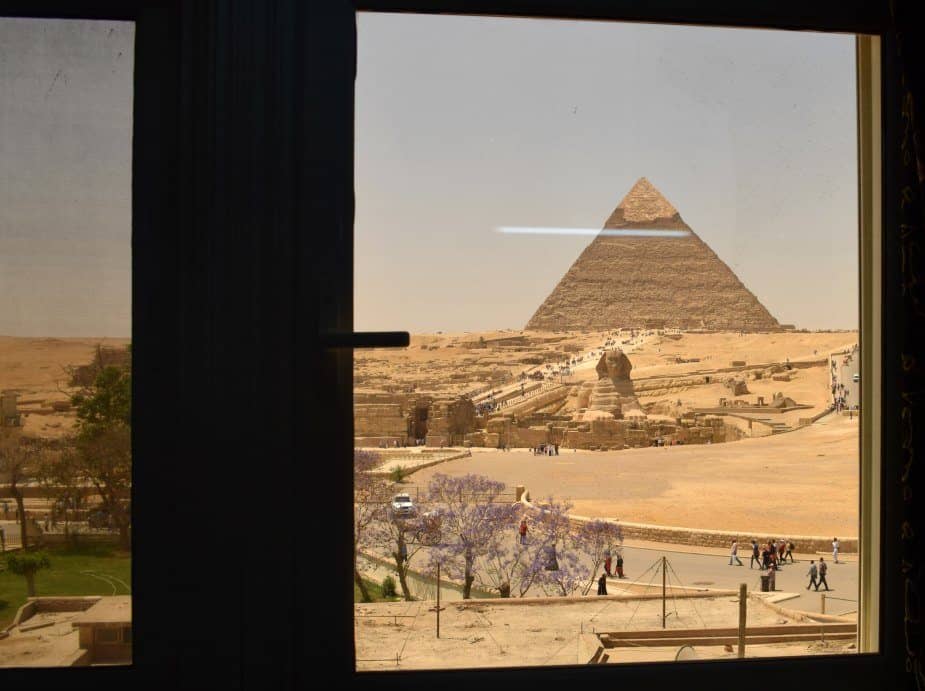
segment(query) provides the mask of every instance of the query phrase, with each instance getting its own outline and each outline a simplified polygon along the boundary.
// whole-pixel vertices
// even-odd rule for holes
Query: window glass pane
[[[411,331],[410,348],[356,351],[354,375],[357,670],[547,665],[853,653],[857,651],[860,391],[856,74],[855,36],[591,22],[360,13],[356,102],[355,329]]]
[[[97,662],[93,640],[120,639],[119,623],[131,627],[131,171],[134,23],[126,22],[0,18],[0,407],[0,631],[0,667],[57,666]],[[96,621],[115,627],[92,633]],[[107,657],[106,663],[131,661]]]

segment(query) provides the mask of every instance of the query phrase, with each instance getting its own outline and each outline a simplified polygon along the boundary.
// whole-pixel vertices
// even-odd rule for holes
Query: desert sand
[[[0,336],[0,390],[15,390],[19,395],[19,407],[23,414],[23,430],[26,434],[48,438],[58,437],[72,429],[75,418],[73,412],[38,412],[54,401],[67,401],[74,390],[68,387],[69,376],[66,368],[91,363],[98,345],[114,347],[127,345],[131,339],[101,338],[25,338]]]
[[[489,599],[473,604],[447,603],[441,615],[441,638],[435,638],[435,601],[355,604],[355,628],[357,671],[372,671],[585,664],[579,639],[582,632],[658,629],[661,625],[661,600],[602,601],[591,595],[565,604],[495,605]],[[738,626],[738,600],[736,595],[707,599],[679,599],[669,602],[668,628],[723,627]],[[817,643],[758,645],[746,647],[747,657],[762,657],[853,652],[847,642],[824,646]],[[609,663],[675,660],[676,647],[611,648]],[[747,612],[747,626],[765,626],[789,622],[785,617],[751,600]],[[735,659],[736,654],[720,647],[698,646],[695,653],[699,659]]]
[[[535,456],[528,449],[506,452],[472,449],[474,455],[417,471],[408,482],[423,488],[435,473],[458,475],[469,473],[483,474],[512,486],[524,485],[533,498],[553,497],[572,500],[574,514],[661,525],[720,530],[737,530],[755,534],[834,535],[858,535],[859,467],[857,420],[831,414],[811,426],[790,433],[723,444],[633,449],[603,452],[562,450],[559,457]]]

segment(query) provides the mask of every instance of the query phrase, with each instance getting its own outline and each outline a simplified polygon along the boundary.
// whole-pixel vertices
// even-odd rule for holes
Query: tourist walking
[[[623,567],[624,561],[622,555],[622,553],[618,552],[616,562],[616,573],[619,578],[626,578],[623,571]]]
[[[782,538],[778,544],[778,563],[783,564],[785,559],[786,543]]]
[[[603,572],[598,580],[598,585],[597,596],[606,596],[607,594],[606,582],[607,574]]]
[[[770,567],[770,553],[769,544],[767,544],[762,547],[761,552],[761,567],[764,571]]]
[[[833,552],[833,559],[834,563],[838,564],[839,543],[838,538],[834,537],[832,542]]]
[[[815,586],[815,589],[818,590],[818,580],[817,582],[818,569],[815,563],[815,560],[811,560],[809,569],[807,573],[810,579],[809,583],[806,587],[807,590],[809,590],[811,586]]]
[[[522,518],[519,528],[520,542],[522,545],[526,544],[527,527],[527,523],[526,518]]]
[[[737,540],[734,539],[731,544],[731,547],[729,563],[728,565],[733,565],[733,560],[735,560],[740,567],[744,565],[738,557],[737,555],[738,545]]]
[[[789,557],[792,564],[795,561],[793,557],[792,552],[794,548],[794,544],[792,541],[788,541],[787,544],[786,552],[784,556],[784,562]]]
[[[820,585],[825,585],[825,590],[828,591],[830,590],[826,580],[827,569],[827,565],[824,561],[824,558],[820,557],[818,569],[818,582],[816,586],[817,591]]]
[[[752,538],[751,545],[751,550],[750,569],[753,568],[755,562],[757,562],[759,566],[759,570],[761,567],[761,563],[759,546],[756,540]]]

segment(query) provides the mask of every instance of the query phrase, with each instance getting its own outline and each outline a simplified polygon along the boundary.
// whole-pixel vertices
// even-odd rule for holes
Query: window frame
[[[899,113],[897,45],[886,4],[875,0],[742,2],[727,0],[636,2],[629,0],[433,1],[265,0],[201,3],[172,0],[0,1],[0,16],[128,20],[136,24],[133,163],[133,320],[134,376],[133,571],[135,645],[132,666],[101,669],[3,669],[3,683],[76,688],[306,688],[323,672],[345,686],[431,687],[437,683],[501,682],[683,683],[690,688],[743,688],[764,670],[809,684],[896,688],[907,683],[900,541],[902,518],[899,334],[911,321],[895,280],[882,282],[882,404],[880,653],[838,658],[819,657],[788,660],[750,659],[723,663],[355,674],[353,666],[352,574],[350,565],[352,478],[350,467],[325,462],[352,453],[352,352],[330,348],[324,334],[352,329],[353,116],[357,10],[534,16],[847,32],[882,36],[882,228],[897,226]],[[249,469],[257,456],[266,476],[291,478],[290,487],[277,487],[282,512],[218,530],[214,518],[255,490]],[[319,534],[317,515],[305,515],[301,488],[318,482],[320,474],[333,500]],[[259,540],[262,552],[279,557],[274,589],[269,593],[266,574],[248,567],[241,545]],[[899,267],[899,244],[882,233],[881,274]],[[271,433],[232,421],[218,408],[237,405],[234,420],[271,419]],[[254,357],[249,332],[262,332],[260,344],[274,351],[273,362]],[[203,570],[231,563],[235,569],[206,583]],[[326,565],[325,580],[319,579],[318,560]],[[209,619],[211,630],[189,625]],[[189,488],[172,480],[189,477]],[[208,493],[194,484],[208,480]]]
[[[899,635],[903,616],[895,582],[887,566],[897,563],[899,522],[896,510],[897,449],[888,430],[897,424],[899,413],[886,365],[897,324],[896,313],[881,306],[898,296],[881,280],[892,257],[882,230],[894,221],[888,201],[896,199],[895,141],[897,108],[895,98],[895,40],[883,8],[872,3],[824,4],[802,9],[791,3],[745,7],[723,2],[703,2],[692,8],[668,2],[656,5],[621,2],[483,2],[360,0],[354,4],[357,11],[591,19],[732,27],[846,32],[859,35],[857,43],[858,86],[859,218],[860,317],[864,413],[861,423],[873,433],[863,436],[861,454],[861,541],[875,548],[862,553],[859,580],[863,597],[859,617],[861,650],[874,650],[856,655],[787,658],[788,672],[808,684],[857,684],[860,679],[872,688],[902,681],[905,643]],[[684,681],[698,687],[736,688],[749,683],[749,676],[760,669],[771,668],[780,661],[772,658],[715,663],[623,664],[612,668],[526,668],[522,669],[384,672],[353,672],[355,679],[380,681],[398,674],[403,685],[423,687],[447,675],[467,683],[489,673],[508,682],[537,681],[554,682],[580,675],[593,682],[616,678],[623,682]],[[340,380],[348,383],[352,365],[352,352],[339,353]],[[347,312],[352,304],[352,268],[349,300],[345,298],[340,308]],[[342,252],[352,257],[352,236]],[[352,432],[352,408],[348,428]]]

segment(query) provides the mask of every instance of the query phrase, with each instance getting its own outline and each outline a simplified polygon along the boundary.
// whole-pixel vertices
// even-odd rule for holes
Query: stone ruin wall
[[[449,399],[434,399],[431,395],[409,394],[391,394],[379,392],[368,392],[355,395],[354,406],[354,446],[407,445],[414,443],[411,434],[414,411],[422,406],[428,409],[426,444],[430,446],[446,446],[463,444],[465,435],[475,430],[477,420],[472,402],[467,398]]]

